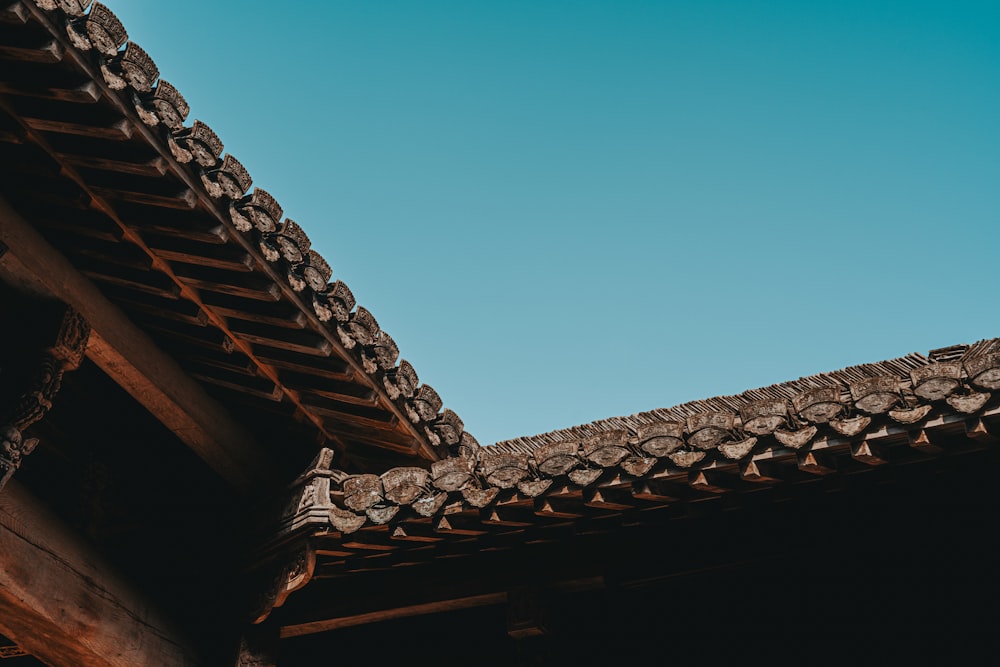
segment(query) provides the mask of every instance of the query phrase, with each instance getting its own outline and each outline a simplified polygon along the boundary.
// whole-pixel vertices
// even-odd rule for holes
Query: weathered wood
[[[265,281],[241,279],[240,284],[231,284],[221,277],[212,276],[208,277],[201,273],[202,267],[180,265],[175,268],[175,273],[182,282],[197,289],[267,302],[275,302],[281,299],[281,292],[277,285]]]
[[[836,465],[830,458],[820,453],[808,451],[806,452],[800,452],[797,456],[797,461],[798,467],[801,471],[817,475],[827,475],[836,472]]]
[[[153,207],[182,210],[192,210],[196,204],[196,197],[191,189],[185,188],[180,189],[173,195],[164,195],[92,186],[89,190],[101,198]]]
[[[942,448],[935,444],[931,437],[926,430],[920,429],[919,431],[908,433],[908,437],[909,445],[915,449],[927,454],[936,454],[942,452]]]
[[[81,104],[96,103],[100,98],[100,94],[96,85],[90,80],[80,85],[72,88],[46,87],[37,88],[31,87],[16,86],[6,82],[0,82],[0,94],[11,96],[39,98]]]
[[[968,420],[964,423],[966,436],[982,444],[994,446],[1000,443],[1000,439],[994,430],[991,430],[981,418]]]
[[[861,443],[851,443],[851,456],[856,460],[869,465],[883,465],[888,463],[886,456],[882,449],[874,444],[867,441],[862,441]]]
[[[65,134],[115,141],[124,141],[132,137],[132,127],[124,120],[117,121],[107,126],[99,126],[69,121],[32,118],[24,117],[22,119],[25,125],[36,131]]]
[[[29,280],[45,291],[56,295],[81,313],[93,328],[87,355],[100,367],[222,476],[239,489],[249,490],[252,480],[265,476],[266,459],[251,435],[241,426],[144,333],[77,271],[4,201],[0,198],[0,239],[10,250],[0,258],[0,276],[13,283]]]
[[[150,248],[161,258],[173,263],[188,264],[196,266],[205,266],[228,271],[241,272],[250,272],[256,264],[250,254],[240,251],[232,252],[225,250],[213,249],[211,255],[203,249],[199,251],[193,244],[173,243],[162,240],[149,242]]]
[[[0,8],[0,23],[14,25],[22,25],[26,23],[28,18],[28,13],[26,7],[18,0],[13,1]]]
[[[288,302],[270,302],[250,301],[227,295],[205,292],[202,296],[202,301],[215,312],[226,318],[253,322],[292,329],[304,329],[306,325],[306,316]]]
[[[65,54],[65,50],[56,40],[51,40],[35,48],[4,46],[0,45],[0,58],[8,60],[14,60],[26,62],[50,64],[60,62],[63,58]]]
[[[769,484],[780,482],[782,476],[779,468],[773,460],[756,460],[749,458],[745,462],[741,462],[739,466],[742,479],[746,481]]]
[[[166,162],[162,158],[158,157],[143,161],[129,161],[93,156],[71,155],[64,155],[63,159],[68,163],[76,167],[155,178],[166,174],[167,170]]]
[[[727,477],[714,470],[701,470],[689,472],[689,483],[691,487],[700,491],[705,491],[716,494],[721,494],[732,490],[730,486],[731,482]]]
[[[281,638],[294,637],[343,628],[401,618],[499,604],[507,601],[505,592],[476,595],[440,601],[409,605],[383,610],[344,616],[324,620],[288,625],[281,628]]]
[[[80,667],[134,667],[138,665],[204,665],[186,639],[140,594],[125,583],[102,558],[76,537],[14,481],[0,495],[0,630],[47,664]]]
[[[199,205],[192,217],[206,213],[220,222],[231,232],[230,240],[252,253],[260,252],[257,237],[238,232],[235,225],[206,190],[198,172],[181,164],[195,160],[204,169],[214,169],[222,152],[222,142],[210,131],[199,134],[197,120],[191,129],[177,129],[165,138],[159,129],[147,126],[148,119],[137,108],[135,94],[116,94],[126,83],[141,93],[150,91],[157,74],[155,63],[135,43],[129,42],[124,52],[99,67],[87,54],[71,48],[65,50],[66,60],[96,81],[107,104],[120,114],[133,133],[166,159],[171,173],[181,185],[191,190]],[[276,300],[283,295],[308,315],[310,326],[331,342],[337,355],[344,357],[353,372],[365,377],[363,363],[348,352],[338,333],[324,326],[312,309],[311,294],[296,291],[282,267],[263,262],[257,269],[274,282],[276,294],[252,297]],[[413,452],[429,460],[437,460],[442,454],[423,425],[408,425],[404,408],[388,399],[386,405],[401,421],[401,428],[407,432],[414,443]],[[28,9],[33,19],[55,35],[63,31],[54,17],[29,4]],[[317,273],[306,276],[314,290],[325,289],[328,285],[312,285],[317,279],[329,280],[321,263],[310,260],[310,265]],[[188,287],[226,292],[220,284],[208,285],[205,279],[194,276],[184,281],[186,292]],[[29,131],[28,136],[51,155],[56,154],[41,133]],[[70,166],[65,166],[64,173],[88,192],[90,187]],[[129,222],[128,239],[145,249],[145,244]],[[321,430],[322,419],[303,408],[303,413]],[[208,314],[215,324],[224,330],[229,328],[213,313]],[[99,207],[110,211],[114,208],[97,197]],[[175,278],[180,272],[164,266],[164,271]],[[252,350],[241,342],[237,344],[253,357]],[[148,97],[140,95],[140,101],[148,107]],[[272,370],[264,367],[261,372],[273,376]],[[240,182],[238,187],[249,187],[250,182]],[[192,140],[203,145],[199,147],[192,146]],[[155,214],[157,209],[149,209],[149,214]],[[333,434],[325,433],[326,437],[335,438]],[[385,391],[380,385],[375,391]],[[184,106],[175,104],[178,111]]]

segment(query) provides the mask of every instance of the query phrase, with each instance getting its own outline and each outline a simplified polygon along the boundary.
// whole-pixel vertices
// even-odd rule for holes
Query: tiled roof
[[[327,513],[318,518],[327,541],[358,542],[353,533],[381,527],[406,535],[428,524],[436,538],[480,534],[556,519],[638,507],[645,503],[672,502],[680,484],[690,492],[719,493],[777,483],[801,475],[821,475],[835,471],[843,458],[865,467],[890,462],[903,444],[904,456],[941,453],[941,438],[970,442],[992,442],[996,439],[985,419],[992,422],[1000,412],[1000,338],[843,369],[729,396],[723,396],[481,447],[467,440],[456,454],[433,464],[430,471],[417,468],[394,468],[382,474],[348,475],[332,470],[329,474],[332,503],[322,503]],[[521,511],[517,521],[504,516],[504,510]],[[459,519],[466,529],[453,532]]]
[[[303,225],[285,217],[283,208],[271,194],[253,184],[251,174],[224,146],[217,132],[198,120],[188,124],[190,108],[179,89],[162,78],[153,57],[129,39],[125,28],[108,6],[88,0],[24,0],[5,10],[0,49],[0,138],[7,188],[1,193],[90,279],[180,361],[183,368],[211,388],[253,404],[252,415],[276,410],[297,423],[309,423],[343,453],[360,443],[401,455],[433,460],[446,454],[462,435],[463,424],[428,384],[421,385],[413,367],[400,357],[396,342],[333,274],[330,264],[313,248]]]

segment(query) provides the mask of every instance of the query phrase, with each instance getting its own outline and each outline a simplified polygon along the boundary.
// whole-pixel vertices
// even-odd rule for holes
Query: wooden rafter
[[[251,434],[239,424],[144,333],[140,330],[64,257],[44,240],[6,201],[0,198],[0,240],[9,249],[0,259],[0,276],[13,285],[27,281],[36,290],[58,296],[81,313],[93,328],[86,355],[169,428],[224,478],[244,492],[249,491],[254,480],[263,478],[266,468],[265,457]]]

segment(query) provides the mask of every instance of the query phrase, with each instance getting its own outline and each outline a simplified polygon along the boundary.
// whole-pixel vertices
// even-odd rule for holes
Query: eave
[[[441,401],[430,386],[420,386],[412,366],[399,359],[396,345],[341,281],[329,282],[332,272],[299,225],[282,217],[282,207],[264,190],[250,188],[250,176],[210,129],[200,123],[184,126],[188,106],[176,88],[159,79],[154,61],[132,42],[126,43],[124,29],[103,4],[21,1],[8,4],[0,17],[0,147],[5,200],[61,254],[189,374],[227,404],[237,403],[311,431],[314,443],[333,447],[354,469],[379,468],[379,461],[434,461],[462,438],[461,421],[450,411],[441,412]]]

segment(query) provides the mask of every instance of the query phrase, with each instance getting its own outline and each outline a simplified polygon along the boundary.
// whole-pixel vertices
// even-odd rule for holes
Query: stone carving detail
[[[52,406],[52,402],[59,390],[64,372],[77,369],[83,358],[90,333],[90,326],[79,313],[67,306],[60,322],[53,344],[44,351],[30,384],[17,400],[0,429],[0,490],[20,466],[24,457],[31,453],[37,444],[37,438],[24,438],[23,431],[42,418]]]

